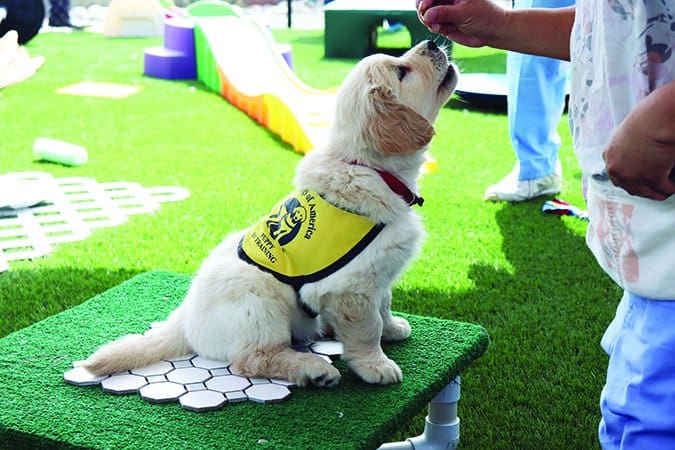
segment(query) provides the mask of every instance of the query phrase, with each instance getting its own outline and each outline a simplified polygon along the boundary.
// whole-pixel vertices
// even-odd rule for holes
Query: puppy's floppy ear
[[[399,154],[411,152],[418,150],[429,144],[435,132],[431,123],[411,108],[401,103],[390,90],[384,87],[379,86],[372,88],[369,92],[369,97],[371,112],[368,116],[368,123],[364,125],[366,129],[366,138],[373,147],[384,154]]]

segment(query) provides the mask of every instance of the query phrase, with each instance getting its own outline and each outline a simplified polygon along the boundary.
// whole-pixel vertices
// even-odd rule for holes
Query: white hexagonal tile
[[[246,389],[245,392],[249,399],[249,400],[261,403],[266,403],[279,402],[288,397],[291,393],[287,387],[275,384],[256,384]]]
[[[163,375],[174,369],[171,363],[167,361],[163,361],[147,366],[140,368],[132,369],[131,373],[144,376]]]
[[[80,386],[100,384],[104,391],[119,394],[133,393],[138,392],[144,400],[152,402],[169,402],[178,400],[183,408],[194,411],[207,411],[221,408],[224,404],[251,400],[260,403],[280,402],[292,394],[288,387],[297,385],[289,381],[280,379],[248,378],[232,374],[227,362],[214,360],[191,354],[135,369],[129,372],[100,376],[95,376],[81,367],[82,361],[75,361],[72,369],[64,372],[64,380],[68,383]],[[293,347],[297,351],[313,353],[332,364],[332,359],[342,354],[344,350],[340,342],[333,340],[325,340],[303,346]]]
[[[226,397],[222,393],[205,390],[197,391],[189,392],[179,398],[182,408],[198,412],[220,409],[227,401]]]
[[[176,400],[186,392],[185,388],[182,384],[178,384],[170,382],[162,382],[156,383],[149,384],[141,388],[139,392],[142,398],[149,401],[158,403],[163,402],[171,402]]]
[[[196,357],[192,359],[192,366],[207,369],[219,369],[226,368],[230,365],[226,362],[220,361],[204,358],[200,356],[196,356]]]
[[[107,392],[122,394],[134,393],[147,384],[148,384],[147,380],[141,376],[127,373],[125,374],[113,374],[108,378],[104,379],[101,383],[102,388]]]
[[[109,375],[98,376],[89,372],[85,368],[81,367],[76,367],[64,373],[64,380],[68,383],[80,386],[96,385],[100,383],[104,379],[108,378]]]
[[[178,368],[166,374],[167,379],[174,382],[183,384],[198,383],[203,382],[212,377],[208,370],[199,368],[191,367],[186,367],[184,368]]]
[[[225,376],[218,376],[212,378],[205,383],[208,389],[224,393],[229,392],[243,390],[251,385],[248,379],[234,375],[227,375]]]
[[[318,341],[310,346],[312,352],[328,356],[332,356],[336,357],[342,355],[344,352],[344,348],[342,343],[338,341],[332,340],[325,340],[323,341]]]

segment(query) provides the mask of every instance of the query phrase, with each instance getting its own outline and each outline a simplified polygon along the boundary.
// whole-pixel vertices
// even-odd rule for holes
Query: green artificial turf
[[[56,176],[86,176],[102,181],[134,181],[146,186],[172,185],[187,188],[192,196],[178,203],[165,203],[153,214],[134,216],[118,227],[96,229],[87,240],[57,245],[53,253],[31,261],[11,261],[11,270],[0,275],[0,337],[79,304],[139,273],[157,269],[192,275],[208,252],[228,232],[246,227],[289,190],[299,154],[230,104],[194,81],[176,82],[143,77],[143,48],[162,44],[160,39],[109,39],[90,33],[40,34],[27,45],[29,53],[47,57],[44,66],[30,79],[0,91],[0,172],[47,171]],[[597,448],[598,401],[607,361],[598,343],[621,294],[598,267],[584,244],[585,221],[540,213],[544,198],[518,204],[482,202],[483,191],[510,171],[514,162],[504,111],[479,109],[457,97],[439,115],[430,152],[438,162],[438,171],[421,179],[421,193],[427,201],[419,210],[429,235],[419,256],[393,290],[393,309],[405,313],[480,324],[486,328],[493,342],[486,354],[464,372],[459,415],[462,420],[462,449]],[[322,31],[274,30],[279,41],[292,43],[295,71],[306,84],[319,89],[336,86],[356,61],[324,59]],[[82,144],[89,151],[89,163],[79,168],[34,161],[30,145],[40,135]],[[57,95],[54,89],[85,80],[140,85],[143,91],[123,100]],[[583,208],[580,180],[565,117],[560,124],[565,185],[560,197]],[[463,71],[503,72],[505,54],[491,49],[467,49],[454,45],[453,54]],[[401,429],[401,437],[420,434],[423,423],[422,414]]]
[[[385,352],[398,363],[407,376],[400,384],[388,387],[367,385],[348,370],[342,361],[335,363],[344,375],[340,386],[330,389],[308,389],[292,388],[292,395],[278,404],[235,403],[213,412],[194,413],[182,409],[177,402],[160,405],[144,401],[136,394],[122,396],[105,393],[98,387],[76,387],[63,382],[63,372],[70,369],[72,361],[84,359],[101,344],[125,334],[146,332],[151,322],[165,319],[183,298],[190,280],[190,276],[156,271],[140,275],[78,306],[0,339],[0,411],[0,442],[16,449],[32,449],[38,447],[77,447],[103,449],[224,449],[264,448],[296,450],[318,448],[345,449],[369,449],[386,442],[393,432],[420,410],[425,410],[428,402],[487,348],[488,338],[483,328],[477,325],[404,314],[415,331],[406,342],[386,345]]]

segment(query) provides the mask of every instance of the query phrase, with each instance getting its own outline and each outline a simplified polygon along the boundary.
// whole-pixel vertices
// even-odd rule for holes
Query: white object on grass
[[[71,166],[79,166],[85,164],[88,160],[88,154],[84,147],[74,144],[50,138],[37,138],[33,145],[33,154],[39,159],[45,160]]]
[[[189,197],[190,193],[185,188],[167,186],[147,188],[133,182],[117,182],[99,183],[95,179],[80,177],[54,178],[51,174],[42,172],[18,172],[0,176],[0,183],[7,183],[5,189],[0,185],[0,203],[6,206],[0,208],[0,273],[8,269],[7,260],[33,259],[51,253],[54,244],[81,240],[91,235],[93,229],[115,226],[127,221],[130,216],[148,213],[158,210],[163,202],[177,202]],[[16,198],[17,192],[25,192],[16,190],[17,183],[33,186],[30,192],[42,193],[18,202]],[[39,201],[31,207],[9,208],[10,205],[18,206]]]

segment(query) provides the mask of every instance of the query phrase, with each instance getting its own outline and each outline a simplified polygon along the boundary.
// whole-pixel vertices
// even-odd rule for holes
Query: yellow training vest
[[[240,258],[270,273],[282,282],[292,285],[297,291],[305,283],[316,281],[333,273],[345,265],[365,248],[383,228],[384,224],[376,224],[366,217],[340,209],[327,202],[316,192],[309,190],[295,191],[275,205],[271,212],[250,228],[240,242],[238,251]]]

